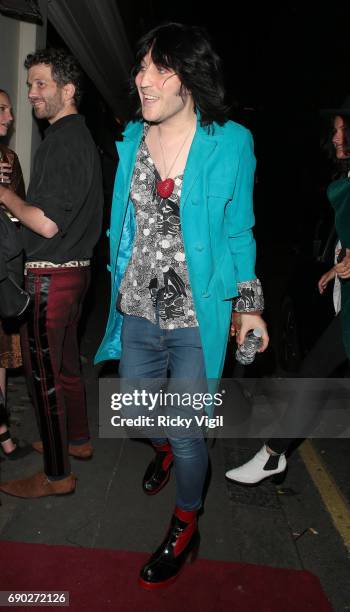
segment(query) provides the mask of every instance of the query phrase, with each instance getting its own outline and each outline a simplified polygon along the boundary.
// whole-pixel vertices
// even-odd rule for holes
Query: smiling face
[[[145,120],[152,123],[162,123],[167,122],[187,116],[189,109],[193,109],[193,100],[191,95],[182,87],[181,82],[178,76],[172,69],[162,66],[154,64],[150,50],[146,55],[141,62],[140,69],[135,78],[135,82],[141,102],[142,114]]]
[[[13,120],[12,109],[10,100],[6,93],[0,91],[0,136],[6,136],[9,128]]]
[[[51,66],[44,64],[38,64],[31,67],[28,71],[28,77],[27,81],[28,87],[28,98],[33,107],[35,116],[39,119],[47,119],[49,123],[53,123],[62,117],[72,112],[71,99],[71,93],[72,87],[74,95],[74,86],[70,84],[62,87],[57,84],[52,77]]]
[[[337,159],[347,159],[350,155],[345,146],[345,131],[347,127],[342,117],[337,115],[334,120],[334,130],[332,140],[332,142],[335,148],[335,152]]]

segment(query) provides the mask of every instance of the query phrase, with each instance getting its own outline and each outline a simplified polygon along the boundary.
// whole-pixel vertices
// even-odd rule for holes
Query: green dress
[[[335,211],[335,222],[337,234],[343,248],[350,248],[350,178],[341,178],[331,183],[328,188],[327,192],[328,198]],[[343,335],[343,340],[348,357],[350,360],[350,279],[341,280],[341,311]]]

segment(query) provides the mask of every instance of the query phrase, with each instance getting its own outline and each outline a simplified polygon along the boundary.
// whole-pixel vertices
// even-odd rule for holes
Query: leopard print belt
[[[69,268],[86,267],[90,265],[90,260],[75,260],[59,264],[47,261],[31,261],[25,263],[25,269],[24,274],[26,274],[28,270],[32,269],[55,268],[53,269],[62,268]]]

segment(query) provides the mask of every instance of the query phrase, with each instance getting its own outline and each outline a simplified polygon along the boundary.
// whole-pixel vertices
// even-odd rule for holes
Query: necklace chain
[[[163,160],[163,164],[164,168],[165,176],[164,180],[166,180],[169,176],[180,154],[181,153],[188,138],[193,129],[193,125],[191,127],[182,143],[180,148],[177,153],[168,171],[166,169],[166,165],[164,151],[160,135],[160,130],[158,126],[158,138]]]

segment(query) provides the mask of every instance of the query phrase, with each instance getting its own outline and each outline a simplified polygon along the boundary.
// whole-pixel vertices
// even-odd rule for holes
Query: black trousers
[[[332,374],[337,368],[348,361],[348,359],[343,342],[341,319],[339,314],[332,321],[319,338],[314,346],[304,359],[298,372],[298,378],[326,378]],[[309,394],[302,387],[290,408],[290,413],[299,416],[301,420],[307,411],[308,407],[306,403],[309,399]],[[279,453],[285,452],[294,440],[294,438],[272,438],[267,441],[267,444],[274,452]],[[312,429],[310,422],[310,434]]]

